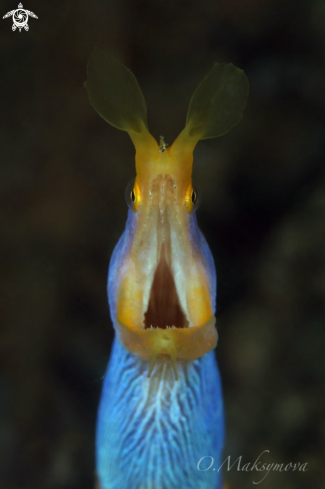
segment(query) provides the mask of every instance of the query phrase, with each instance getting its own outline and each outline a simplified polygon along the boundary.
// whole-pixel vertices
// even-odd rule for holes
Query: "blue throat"
[[[224,423],[221,384],[214,351],[192,362],[178,362],[179,381],[175,381],[173,370],[168,360],[158,360],[153,370],[151,378],[147,378],[149,362],[126,351],[115,338],[107,371],[105,376],[98,415],[96,448],[97,468],[101,489],[221,489],[221,475],[218,469],[221,463],[224,433]],[[215,463],[207,470],[211,463],[212,457]],[[198,469],[198,462],[205,457],[200,464]]]

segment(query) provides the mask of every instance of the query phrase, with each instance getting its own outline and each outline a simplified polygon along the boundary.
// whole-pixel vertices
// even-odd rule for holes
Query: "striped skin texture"
[[[147,378],[148,362],[126,351],[115,338],[107,372],[105,376],[98,417],[97,432],[97,470],[102,489],[221,489],[221,474],[217,471],[220,466],[224,432],[222,396],[219,374],[214,351],[192,362],[178,362],[179,381],[175,382],[170,360],[157,360],[151,379]],[[197,470],[197,464],[204,455],[214,457],[214,465],[210,470]],[[210,466],[210,458],[205,466],[202,461],[201,469]]]

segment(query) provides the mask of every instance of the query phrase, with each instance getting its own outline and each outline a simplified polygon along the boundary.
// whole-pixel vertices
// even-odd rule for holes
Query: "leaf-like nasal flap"
[[[202,81],[194,93],[191,99],[187,116],[185,132],[188,137],[197,141],[201,139],[212,138],[220,136],[226,133],[235,125],[240,121],[247,100],[249,87],[247,78],[244,72],[232,64],[216,64],[213,69]]]
[[[143,95],[135,77],[131,71],[127,69],[124,65],[105,52],[96,48],[90,58],[87,67],[88,79],[85,84],[91,104],[100,115],[113,126],[117,128],[128,132],[133,131],[138,134],[144,131],[147,132],[147,126],[146,105]]]

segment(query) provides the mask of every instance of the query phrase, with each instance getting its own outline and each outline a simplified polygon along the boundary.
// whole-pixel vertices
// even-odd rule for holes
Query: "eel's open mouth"
[[[177,379],[177,360],[193,361],[215,348],[217,341],[216,321],[211,306],[208,275],[202,267],[203,260],[197,261],[181,232],[180,225],[176,227],[174,213],[161,214],[163,201],[161,194],[166,198],[168,188],[166,183],[166,188],[158,194],[159,214],[158,224],[154,221],[152,228],[158,239],[153,239],[150,247],[151,253],[138,253],[138,246],[143,246],[143,241],[138,243],[135,251],[127,262],[128,273],[121,273],[123,280],[119,285],[117,300],[117,316],[114,322],[119,341],[127,350],[150,361],[149,377],[152,371],[156,358],[170,358]],[[171,184],[171,192],[170,201],[174,194]],[[158,246],[157,251],[153,245]],[[147,236],[151,237],[148,230]]]
[[[151,288],[149,301],[147,310],[144,315],[144,329],[159,328],[165,329],[172,328],[185,328],[189,327],[189,323],[181,307],[174,279],[171,271],[167,263],[164,251],[162,249],[161,257],[157,268],[155,272],[153,282]]]

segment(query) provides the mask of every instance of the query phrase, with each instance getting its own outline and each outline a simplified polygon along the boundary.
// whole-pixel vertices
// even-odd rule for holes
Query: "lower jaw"
[[[116,319],[114,323],[118,339],[124,348],[130,352],[136,354],[152,363],[158,357],[169,357],[174,363],[178,360],[187,360],[192,361],[203,356],[216,347],[218,338],[217,330],[215,326],[216,322],[215,316],[212,316],[205,324],[188,328],[172,328],[164,329],[160,328],[146,329],[126,326]]]

